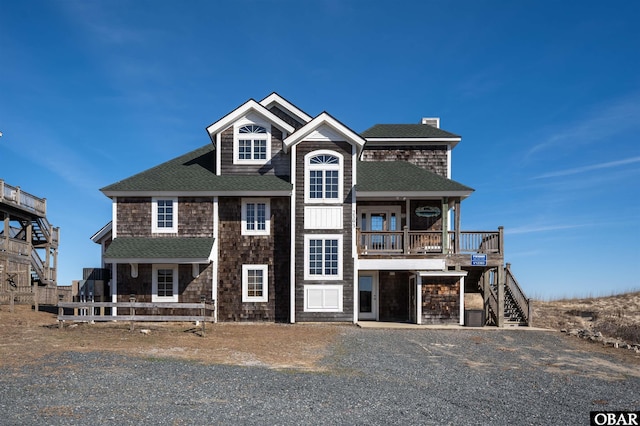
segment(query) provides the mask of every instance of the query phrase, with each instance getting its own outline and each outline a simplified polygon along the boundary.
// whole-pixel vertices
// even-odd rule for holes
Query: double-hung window
[[[270,135],[266,127],[258,124],[246,124],[238,127],[236,132],[236,136],[235,162],[240,164],[245,163],[266,163],[270,156]]]
[[[312,152],[305,157],[305,165],[306,169],[305,202],[310,203],[339,203],[342,198],[342,158],[339,154],[329,151],[322,151],[318,152]]]
[[[306,280],[312,280],[316,279],[323,280],[342,280],[342,235],[308,234],[305,237],[305,269],[304,274]]]
[[[241,221],[242,231],[242,235],[269,235],[270,231],[270,206],[269,199],[256,199],[248,198],[242,200],[242,216]]]
[[[242,265],[242,302],[268,302],[268,265]]]
[[[159,233],[176,233],[178,228],[177,218],[178,210],[178,200],[174,197],[154,197],[152,200],[152,232]]]

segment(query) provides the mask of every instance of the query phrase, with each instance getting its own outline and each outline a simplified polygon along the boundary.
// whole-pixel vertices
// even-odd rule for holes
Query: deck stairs
[[[526,297],[512,272],[509,263],[504,269],[504,304],[504,317],[503,326],[507,327],[522,326],[531,326],[531,300]],[[485,276],[482,270],[478,271],[476,270],[469,273],[467,277],[469,283],[477,283],[477,290],[482,291],[484,287],[483,280],[486,278],[490,280],[488,288],[490,293],[483,296],[488,309],[487,323],[493,325],[498,325],[498,293],[497,274],[491,273]]]

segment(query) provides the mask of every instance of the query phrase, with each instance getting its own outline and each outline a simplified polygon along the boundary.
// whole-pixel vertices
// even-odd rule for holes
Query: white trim
[[[89,238],[95,243],[100,243],[100,239],[101,240],[106,237],[111,230],[112,232],[112,221],[110,221],[106,224],[98,231],[93,235]]]
[[[300,121],[304,123],[311,121],[312,117],[308,115],[298,108],[283,98],[279,95],[274,92],[259,102],[267,109],[273,104],[277,104],[281,110],[283,110],[291,115],[295,116]]]
[[[177,264],[208,264],[211,260],[208,258],[105,258],[103,263],[124,264],[137,263],[141,264],[150,263]]]
[[[380,137],[373,138],[366,138],[366,142],[372,142],[374,143],[379,142],[387,144],[391,144],[395,143],[400,144],[407,142],[428,142],[429,144],[433,144],[437,142],[442,142],[442,144],[448,144],[452,142],[460,142],[462,138],[458,137],[409,137],[405,138],[397,137],[390,137],[386,138]]]
[[[358,270],[394,270],[398,271],[405,270],[411,271],[420,270],[444,271],[446,266],[444,259],[359,259],[358,264]]]
[[[303,305],[304,312],[343,312],[343,285],[335,285],[318,284],[314,285],[304,285],[304,307]],[[331,291],[337,291],[337,306],[327,306],[327,293]],[[309,297],[309,292],[311,291],[320,293],[321,303],[320,305],[309,306],[309,304],[314,298]]]
[[[138,278],[138,263],[130,263],[131,270],[130,274],[132,278]]]
[[[111,266],[111,303],[117,303],[118,289],[117,271],[118,265],[114,263]],[[111,316],[117,316],[117,308],[112,308]]]
[[[153,264],[152,269],[152,302],[178,302],[178,277],[179,269],[177,264]],[[158,278],[157,274],[159,269],[172,269],[172,296],[168,297],[162,297],[158,296]]]
[[[217,286],[218,280],[218,270],[219,248],[219,219],[218,215],[219,211],[219,202],[218,197],[213,197],[213,232],[214,242],[212,246],[212,251],[209,260],[213,262],[212,269],[212,291],[211,295],[214,306],[214,322],[218,322],[218,302],[217,298],[218,294],[218,290]]]
[[[172,196],[174,197],[152,197],[151,207],[152,211],[152,233],[178,233],[178,197]],[[172,227],[168,228],[158,228],[158,209],[157,202],[159,201],[172,201]]]
[[[448,271],[446,270],[438,271],[424,270],[420,270],[416,273],[421,276],[425,276],[448,277],[464,277],[468,275],[468,271],[458,270],[452,270]]]
[[[304,279],[310,281],[337,281],[343,279],[343,235],[337,234],[304,234]],[[322,262],[323,266],[323,274],[314,275],[310,274],[309,247],[310,240],[322,240],[323,242]],[[324,263],[325,259],[324,244],[326,240],[337,240],[337,255],[338,253],[337,266],[338,270],[336,275],[330,275],[324,274]]]
[[[357,146],[359,152],[363,150],[366,140],[356,133],[332,117],[328,113],[324,112],[314,118],[303,127],[283,140],[283,149],[285,153],[293,146],[305,139],[310,134],[322,125],[326,125],[332,128],[344,137],[345,141]]]
[[[417,324],[422,324],[422,303],[423,299],[422,292],[422,275],[417,274],[415,275],[416,281],[416,315],[417,313],[416,319]]]
[[[242,198],[241,203],[241,235],[265,236],[270,235],[271,224],[270,217],[271,216],[270,209],[270,198]],[[254,229],[252,230],[247,229],[247,204],[265,204],[265,230]],[[257,229],[258,222],[256,217],[254,224]]]
[[[359,199],[368,198],[387,198],[398,199],[406,197],[414,199],[427,198],[438,199],[444,197],[459,197],[463,199],[471,195],[474,191],[470,190],[471,191],[407,191],[403,192],[397,191],[358,191],[357,196]]]
[[[236,190],[234,191],[184,191],[177,194],[178,196],[183,197],[195,196],[200,197],[207,197],[222,196],[229,197],[234,196],[243,197],[250,197],[255,196],[262,197],[267,196],[271,197],[286,196],[291,196],[291,190],[266,191],[246,190]],[[176,196],[176,191],[107,191],[103,193],[108,197],[115,197],[119,196],[128,197],[161,197],[166,198]]]
[[[234,123],[238,119],[246,115],[250,112],[254,112],[261,116],[266,120],[280,129],[289,133],[293,133],[296,129],[284,121],[271,112],[266,108],[252,99],[251,99],[242,105],[226,115],[216,122],[206,128],[207,132],[211,135],[215,134],[226,129]]]
[[[271,145],[272,141],[271,130],[271,124],[261,120],[253,115],[248,115],[235,122],[233,126],[233,164],[240,165],[267,165],[271,163]],[[251,159],[239,159],[239,139],[247,139],[251,141]],[[252,125],[261,127],[265,129],[264,137],[262,133],[248,133],[249,137],[243,138],[240,136],[239,129],[248,125]],[[265,159],[253,159],[254,143],[256,140],[265,141]]]
[[[447,149],[447,178],[450,179],[451,179],[452,173],[452,149],[450,145]]]
[[[310,204],[343,204],[344,184],[344,156],[336,151],[322,149],[307,153],[304,158],[304,202]],[[324,194],[326,187],[326,178],[323,173],[323,198],[310,198],[310,174],[311,170],[316,171],[338,171],[338,193],[336,198],[324,198]],[[321,155],[332,156],[338,158],[338,164],[318,164],[310,165],[310,159]]]
[[[118,198],[119,197],[115,196],[112,199],[112,234],[111,238],[114,239],[117,237],[117,212]]]
[[[290,173],[293,189],[290,195],[290,278],[290,323],[295,323],[296,297],[295,298],[296,276],[296,218],[296,168],[297,150],[295,146],[291,149],[291,169]]]
[[[261,303],[268,302],[268,293],[269,281],[268,264],[244,264],[242,267],[242,303],[249,303],[254,302]],[[257,270],[262,271],[262,296],[248,296],[248,272]]]
[[[221,133],[217,133],[216,136],[215,148],[216,152],[216,175],[219,176],[221,175]]]
[[[465,276],[461,276],[460,279],[460,301],[459,314],[460,320],[459,318],[459,323],[462,327],[464,324],[464,298],[465,290],[464,292],[465,284]]]

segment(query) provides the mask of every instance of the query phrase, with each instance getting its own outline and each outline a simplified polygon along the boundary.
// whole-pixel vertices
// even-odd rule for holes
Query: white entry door
[[[378,285],[377,274],[369,273],[360,273],[358,281],[358,297],[359,311],[358,320],[376,320],[378,316]]]

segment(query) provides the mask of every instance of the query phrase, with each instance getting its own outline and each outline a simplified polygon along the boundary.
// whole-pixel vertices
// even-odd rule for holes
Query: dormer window
[[[342,198],[342,158],[338,153],[332,152],[321,152],[317,151],[309,154],[305,157],[306,174],[305,197],[305,202],[310,203],[340,203]]]
[[[258,124],[245,124],[238,127],[235,136],[235,155],[234,162],[240,164],[244,163],[248,164],[257,163],[261,164],[267,162],[270,158],[270,134],[266,127]]]

